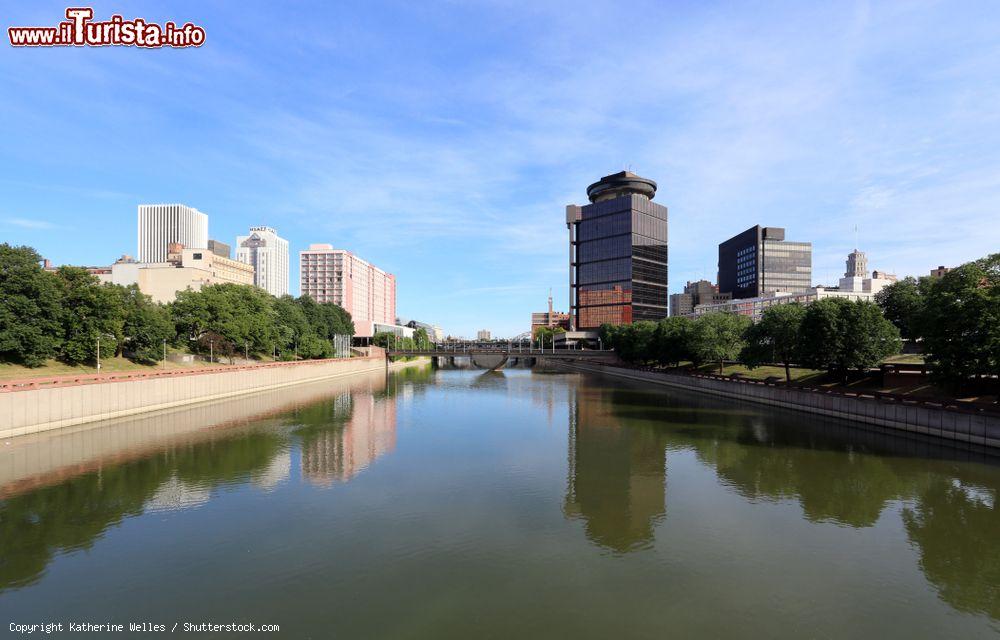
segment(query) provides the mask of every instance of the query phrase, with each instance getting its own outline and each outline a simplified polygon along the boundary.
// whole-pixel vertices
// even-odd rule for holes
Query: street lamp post
[[[162,343],[163,351],[163,361],[162,368],[165,369],[166,361],[167,358],[166,353],[166,339],[163,339]]]
[[[98,334],[96,341],[96,368],[98,373],[100,373],[102,366],[101,362],[100,347],[100,343],[102,335],[115,339],[115,336],[111,334]]]

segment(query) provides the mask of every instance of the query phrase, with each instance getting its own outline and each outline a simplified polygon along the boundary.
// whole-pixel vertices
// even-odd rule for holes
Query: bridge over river
[[[525,364],[534,365],[538,359],[555,360],[584,360],[600,362],[611,362],[616,360],[616,353],[611,350],[571,349],[554,349],[550,347],[539,348],[517,343],[456,343],[444,345],[436,345],[429,349],[388,349],[386,353],[387,357],[428,357],[453,363],[455,358],[468,358],[474,365],[487,369],[498,369],[510,363],[521,365]]]

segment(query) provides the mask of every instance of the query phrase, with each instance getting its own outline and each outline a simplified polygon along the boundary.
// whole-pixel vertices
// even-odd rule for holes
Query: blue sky
[[[32,245],[56,263],[105,264],[136,249],[136,204],[180,201],[210,214],[210,236],[232,243],[249,225],[273,225],[292,245],[292,290],[298,292],[297,251],[316,241],[348,249],[398,276],[398,314],[437,323],[453,334],[472,335],[481,327],[506,336],[526,330],[531,310],[543,310],[551,286],[559,309],[566,306],[565,204],[583,204],[588,183],[627,166],[661,184],[656,200],[670,209],[670,286],[676,292],[687,279],[714,278],[718,243],[755,223],[786,227],[789,239],[814,242],[814,281],[835,282],[854,243],[855,224],[871,266],[911,275],[1000,251],[1000,5],[995,2],[914,2],[458,2],[452,3],[94,2],[98,20],[115,13],[156,21],[196,22],[208,32],[203,48],[182,50],[107,48],[0,49],[0,241]],[[64,16],[65,3],[0,2],[5,25],[54,25]]]

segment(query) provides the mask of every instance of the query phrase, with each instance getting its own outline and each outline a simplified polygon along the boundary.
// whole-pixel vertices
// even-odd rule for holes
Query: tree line
[[[38,252],[29,247],[17,247],[0,243],[0,360],[35,367],[53,358],[72,364],[95,361],[99,340],[102,354],[122,355],[141,363],[153,363],[162,359],[165,344],[197,353],[210,353],[231,357],[236,354],[273,355],[283,359],[332,357],[335,352],[335,336],[354,336],[354,324],[349,314],[336,304],[319,304],[307,296],[278,298],[250,285],[220,284],[179,292],[174,303],[156,304],[135,285],[125,286],[102,283],[83,268],[64,266],[53,272],[42,269]]]
[[[988,385],[1000,386],[1000,252],[955,268],[940,277],[906,278],[892,284],[876,294],[874,302],[824,298],[809,305],[777,304],[765,310],[760,321],[754,324],[744,316],[714,312],[695,319],[674,317],[655,322],[638,322],[624,326],[602,326],[602,340],[616,349],[625,361],[642,364],[677,365],[682,362],[718,363],[721,371],[724,362],[737,361],[752,369],[767,364],[783,364],[788,381],[792,364],[823,370],[844,379],[849,371],[863,371],[876,366],[886,358],[899,352],[902,338],[914,342],[923,354],[933,381],[955,391]]]
[[[716,363],[721,373],[726,362],[739,362],[752,369],[768,364],[780,364],[785,368],[786,380],[791,381],[791,365],[799,365],[826,371],[844,380],[851,371],[865,371],[879,364],[887,357],[899,352],[901,343],[898,329],[885,318],[877,305],[866,301],[850,301],[843,298],[824,298],[806,306],[797,303],[777,304],[764,310],[760,322],[754,323],[746,316],[722,312],[706,314],[697,318],[671,317],[658,321],[641,321],[628,325],[603,325],[600,331],[603,341],[614,348],[624,361],[644,365],[678,366],[683,362],[690,362],[697,366],[708,363]]]
[[[404,337],[388,332],[376,332],[372,339],[372,344],[387,349],[412,350],[428,350],[432,348],[432,343],[424,327],[415,329],[413,337]]]
[[[940,277],[905,278],[876,294],[876,300],[889,320],[898,327],[902,337],[920,344],[933,379],[951,388],[963,388],[992,380],[1000,384],[1000,273],[1000,252],[952,269]]]

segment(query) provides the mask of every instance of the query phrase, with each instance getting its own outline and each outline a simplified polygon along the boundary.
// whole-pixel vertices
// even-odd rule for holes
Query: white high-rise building
[[[138,249],[137,253],[138,263],[158,263],[167,261],[168,245],[172,243],[179,243],[188,248],[206,248],[208,244],[208,216],[194,208],[179,204],[152,204],[138,206]]]
[[[278,236],[275,229],[265,226],[250,227],[250,235],[237,237],[236,259],[253,266],[255,270],[255,285],[275,296],[282,296],[289,292],[289,253],[287,240]]]

